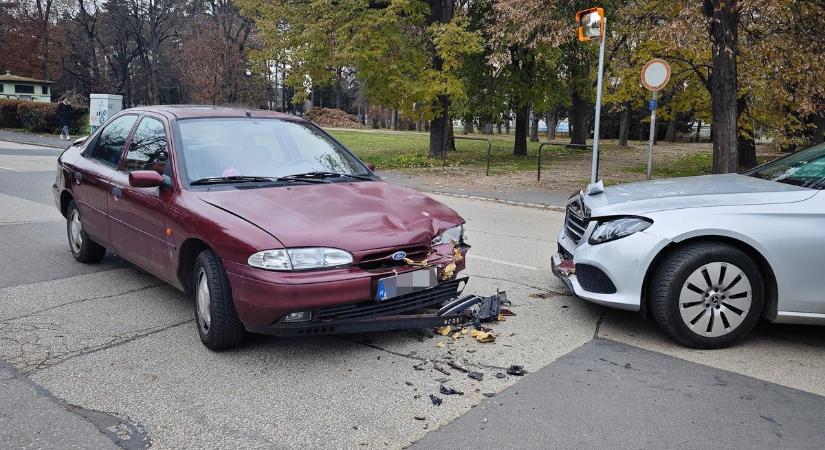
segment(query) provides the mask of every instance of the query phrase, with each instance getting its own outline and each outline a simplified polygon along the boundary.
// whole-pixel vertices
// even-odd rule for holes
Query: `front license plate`
[[[430,288],[438,284],[436,267],[408,272],[393,276],[380,279],[376,291],[375,299],[380,302],[403,295]]]

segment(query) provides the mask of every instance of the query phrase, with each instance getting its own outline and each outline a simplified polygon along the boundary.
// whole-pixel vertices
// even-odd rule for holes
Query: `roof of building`
[[[7,70],[4,75],[0,75],[0,81],[23,82],[45,84],[54,84],[54,81],[46,80],[42,80],[31,78],[13,75]]]

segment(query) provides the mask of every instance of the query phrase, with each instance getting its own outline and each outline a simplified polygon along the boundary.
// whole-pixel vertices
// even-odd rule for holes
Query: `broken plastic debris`
[[[485,392],[487,393],[482,393],[482,395],[488,398],[494,397],[496,394],[492,392]]]
[[[484,374],[480,372],[476,372],[474,371],[468,373],[468,377],[475,380],[480,381],[482,381]]]
[[[443,400],[440,398],[432,394],[430,394],[429,397],[432,402],[433,405],[437,406],[441,405]]]
[[[508,309],[502,308],[499,313],[500,315],[507,316],[516,316],[516,314],[515,313]]]
[[[452,326],[451,325],[447,325],[442,327],[441,327],[436,330],[439,335],[445,336],[449,335],[452,330]]]
[[[506,375],[504,373],[498,372],[500,373],[496,373],[495,376],[496,378],[500,378],[501,379],[506,378]]]
[[[490,333],[484,331],[478,330],[471,330],[470,333],[471,337],[475,338],[478,342],[485,343],[490,343],[495,341],[495,336]]]
[[[422,421],[427,419],[423,416],[414,416],[415,420],[417,420]]]
[[[451,361],[451,362],[448,363],[449,366],[461,372],[462,372],[466,373],[470,371],[457,363]]]
[[[450,263],[446,266],[445,266],[442,272],[441,278],[442,280],[446,280],[453,277],[454,274],[457,268],[455,263]]]
[[[522,376],[526,373],[522,365],[511,365],[507,370],[507,374],[508,374],[516,376]]]
[[[464,393],[455,389],[448,387],[442,384],[439,389],[439,393],[446,395],[464,395]]]
[[[443,348],[445,347],[445,343],[443,342],[439,342],[435,345],[439,348]]]
[[[450,374],[450,372],[444,368],[442,366],[435,363],[433,363],[433,368],[438,371],[444,374],[449,376]]]

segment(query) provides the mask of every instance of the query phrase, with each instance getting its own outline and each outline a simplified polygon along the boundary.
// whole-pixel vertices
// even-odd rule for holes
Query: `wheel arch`
[[[776,277],[770,264],[763,254],[753,246],[739,239],[728,236],[718,235],[702,235],[692,237],[679,241],[673,241],[662,249],[653,259],[647,269],[643,280],[642,299],[642,314],[646,316],[646,311],[649,306],[648,286],[653,272],[663,258],[674,251],[687,246],[698,243],[716,242],[730,245],[744,252],[755,262],[761,273],[765,286],[765,296],[762,317],[769,320],[776,319],[778,308],[778,291]]]
[[[178,260],[177,276],[186,294],[191,294],[193,291],[193,269],[197,256],[204,250],[214,248],[205,241],[196,237],[188,237],[180,246]]]
[[[72,194],[67,190],[63,190],[60,195],[60,211],[64,218],[67,216],[69,203],[73,200]]]

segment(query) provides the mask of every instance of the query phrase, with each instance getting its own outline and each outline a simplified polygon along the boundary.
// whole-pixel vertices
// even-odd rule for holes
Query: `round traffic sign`
[[[655,92],[664,88],[670,79],[671,71],[669,64],[664,60],[656,58],[649,61],[645,64],[642,70],[642,83],[647,89]]]

